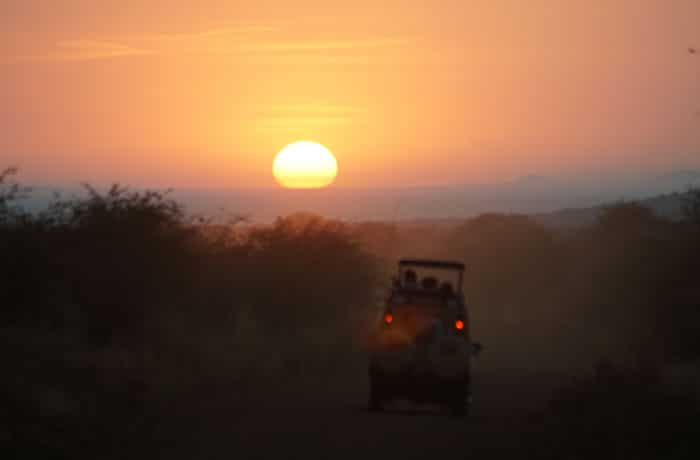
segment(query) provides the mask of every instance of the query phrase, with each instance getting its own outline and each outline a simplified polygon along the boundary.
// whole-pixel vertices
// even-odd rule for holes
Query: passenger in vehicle
[[[418,286],[417,276],[415,271],[413,270],[409,269],[405,271],[404,276],[404,284],[403,282],[404,288],[417,288]]]
[[[448,298],[454,296],[454,289],[452,285],[449,281],[448,281],[441,283],[440,290],[441,292],[444,297]]]
[[[438,281],[437,279],[433,277],[427,276],[422,279],[422,285],[423,289],[429,290],[433,290],[437,289],[438,285]]]

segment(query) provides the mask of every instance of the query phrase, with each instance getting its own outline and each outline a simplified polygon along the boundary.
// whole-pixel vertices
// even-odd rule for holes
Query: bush
[[[592,375],[577,379],[567,386],[558,390],[552,400],[550,406],[540,413],[541,435],[533,440],[533,449],[543,457],[552,458],[572,457],[581,458],[669,458],[673,459],[695,458],[700,452],[697,421],[700,416],[700,407],[697,401],[686,395],[675,393],[660,383],[656,375],[640,371],[622,371],[601,361]]]

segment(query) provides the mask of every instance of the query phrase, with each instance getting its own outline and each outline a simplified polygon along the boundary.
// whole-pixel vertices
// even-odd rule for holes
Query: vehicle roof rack
[[[465,264],[460,262],[452,261],[447,261],[427,259],[399,259],[399,267],[408,266],[413,266],[431,268],[451,269],[458,270],[465,270]]]

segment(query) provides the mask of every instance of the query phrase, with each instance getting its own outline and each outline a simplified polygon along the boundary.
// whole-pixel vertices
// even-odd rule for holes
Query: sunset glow
[[[572,176],[586,172],[653,171],[700,167],[700,103],[700,59],[687,49],[700,46],[700,1],[618,0],[613,2],[484,0],[441,2],[439,7],[423,0],[331,2],[316,0],[251,2],[159,0],[55,1],[56,8],[46,8],[43,1],[8,2],[0,16],[0,125],[0,165],[17,165],[25,180],[38,183],[119,182],[142,186],[185,187],[268,187],[276,184],[269,166],[279,147],[296,139],[320,139],[332,146],[343,170],[336,183],[342,187],[373,187],[502,182],[525,175]]]

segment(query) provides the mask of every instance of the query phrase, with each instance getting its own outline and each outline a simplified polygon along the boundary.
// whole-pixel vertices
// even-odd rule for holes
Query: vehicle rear
[[[370,358],[370,408],[381,409],[385,403],[399,399],[444,404],[460,414],[466,409],[470,398],[470,368],[473,348],[470,342],[468,316],[461,290],[445,289],[446,284],[433,283],[409,285],[403,282],[401,273],[377,323]],[[434,264],[434,261],[422,261],[423,264]]]

